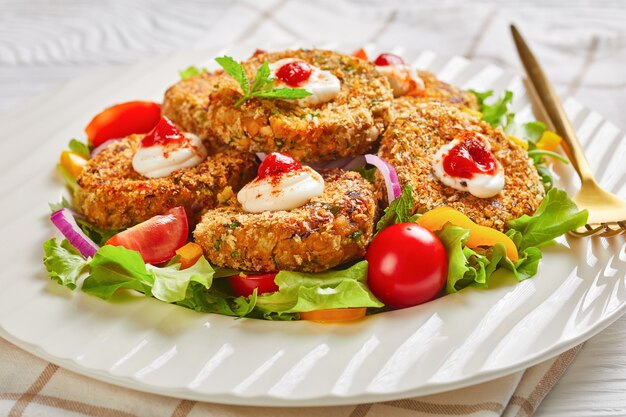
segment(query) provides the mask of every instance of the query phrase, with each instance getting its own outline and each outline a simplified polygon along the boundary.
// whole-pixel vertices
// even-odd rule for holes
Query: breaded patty
[[[314,272],[327,270],[344,262],[362,257],[372,237],[377,203],[375,199],[373,186],[356,172],[348,172],[338,169],[320,170],[325,182],[325,189],[323,194],[300,207],[289,211],[268,211],[254,214],[244,212],[236,199],[231,206],[208,210],[203,216],[194,233],[195,241],[202,246],[205,255],[212,264],[247,271],[262,271],[293,270]]]
[[[74,194],[74,206],[92,223],[103,228],[118,228],[131,226],[177,206],[185,207],[191,226],[198,222],[203,211],[217,206],[217,196],[227,185],[238,190],[255,175],[257,166],[254,155],[245,154],[231,149],[216,149],[205,142],[210,153],[206,160],[194,167],[181,169],[164,178],[147,178],[136,172],[132,166],[133,155],[143,135],[133,135],[115,142],[90,159],[77,180],[79,187]]]
[[[341,85],[340,91],[336,97],[328,102],[310,107],[301,107],[293,100],[250,99],[237,108],[233,105],[242,95],[240,87],[234,79],[225,73],[217,73],[213,76],[203,76],[184,81],[171,88],[165,98],[164,109],[178,107],[179,116],[174,115],[173,120],[193,133],[204,135],[210,132],[229,145],[246,152],[267,152],[278,151],[287,153],[302,161],[316,162],[363,154],[375,144],[391,119],[392,92],[386,78],[377,72],[372,64],[360,59],[325,50],[298,50],[269,53],[261,53],[242,63],[249,79],[253,79],[256,72],[264,61],[272,63],[285,58],[297,58],[330,72],[340,79]],[[212,77],[218,78],[214,89],[209,94],[207,99],[198,100],[198,92],[211,88],[213,81]],[[198,109],[206,104],[207,112],[202,114]],[[189,111],[193,114],[183,116],[182,113]],[[167,110],[166,116],[176,112]],[[196,104],[182,104],[188,101]]]
[[[441,102],[463,108],[478,111],[479,107],[476,97],[471,93],[460,88],[440,80],[433,74],[427,71],[418,71],[419,76],[424,82],[424,90],[417,90],[409,96],[404,96],[394,99],[393,105],[394,117],[408,117],[413,107],[417,104],[423,102]]]
[[[211,126],[208,122],[206,117],[209,100],[209,95],[218,88],[221,79],[223,75],[217,74],[210,74],[205,71],[200,74],[180,81],[169,88],[166,92],[163,100],[162,109],[162,115],[166,117],[183,130],[194,133],[202,138],[209,138],[214,136]]]
[[[532,215],[541,202],[545,194],[540,178],[523,148],[512,142],[498,129],[494,129],[488,124],[452,106],[448,106],[441,103],[423,103],[414,105],[410,118],[397,118],[385,133],[378,155],[396,168],[401,185],[411,185],[414,190],[414,212],[421,213],[440,206],[450,206],[464,213],[478,224],[502,230],[506,229],[506,223],[525,214]],[[445,185],[434,176],[432,166],[432,158],[441,147],[461,135],[465,131],[474,131],[483,134],[490,143],[492,152],[502,165],[505,173],[505,186],[501,193],[491,198],[478,198],[466,192],[462,192]]]

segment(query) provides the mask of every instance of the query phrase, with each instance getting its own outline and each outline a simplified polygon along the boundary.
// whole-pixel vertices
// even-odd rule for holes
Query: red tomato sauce
[[[301,170],[302,166],[301,164],[289,155],[276,152],[273,152],[268,155],[260,165],[258,169],[258,178],[261,179],[269,177],[277,177],[285,173]]]
[[[174,143],[180,143],[186,140],[186,138],[182,132],[170,121],[166,117],[161,117],[157,125],[148,133],[144,137],[141,142],[141,147],[148,147],[157,145],[159,146],[163,146]]]
[[[488,148],[486,143],[472,132],[465,132],[460,139],[460,143],[455,146],[444,156],[443,163],[444,171],[451,176],[461,178],[471,178],[476,174],[481,174],[494,175],[497,171],[497,162],[495,158]]]
[[[308,80],[311,77],[312,69],[310,65],[303,61],[294,61],[286,64],[280,67],[276,73],[278,79],[293,87],[297,87]]]

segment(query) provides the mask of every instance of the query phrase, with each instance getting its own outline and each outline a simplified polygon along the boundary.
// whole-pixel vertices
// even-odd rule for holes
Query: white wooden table
[[[569,0],[527,1],[521,5],[512,0],[471,2],[455,0],[440,2],[433,0],[408,5],[403,1],[366,1],[326,0],[318,2],[275,0],[255,3],[243,2],[181,0],[176,2],[139,0],[132,1],[74,1],[0,0],[0,110],[10,108],[23,100],[80,75],[186,49],[237,42],[299,42],[313,45],[339,41],[356,45],[374,42],[390,47],[400,45],[413,49],[432,49],[441,54],[459,54],[514,69],[520,68],[508,35],[508,24],[513,21],[523,30],[562,94],[571,95],[603,114],[622,128],[626,128],[624,114],[626,104],[626,2],[603,0],[575,6]],[[536,416],[626,416],[626,316],[588,342],[564,377],[544,401]]]

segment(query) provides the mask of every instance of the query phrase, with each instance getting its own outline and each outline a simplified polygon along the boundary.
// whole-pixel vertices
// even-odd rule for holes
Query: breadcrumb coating
[[[450,206],[462,212],[479,224],[501,230],[506,230],[507,222],[525,214],[532,215],[544,198],[545,192],[538,174],[524,149],[507,138],[500,129],[496,129],[472,115],[466,113],[453,106],[433,102],[429,103],[416,103],[391,125],[384,134],[378,155],[396,168],[401,185],[411,185],[414,190],[414,212],[422,213],[440,206]],[[465,131],[474,131],[484,135],[490,143],[492,152],[502,165],[505,173],[505,185],[502,192],[492,198],[478,198],[466,192],[462,192],[445,185],[435,177],[432,171],[432,158],[441,147],[461,135]]]
[[[292,270],[314,272],[323,271],[345,262],[363,257],[372,237],[377,208],[373,186],[356,172],[348,172],[337,169],[319,170],[325,181],[325,192],[320,196],[312,199],[301,207],[288,211],[268,211],[260,213],[246,213],[234,198],[230,205],[207,211],[203,216],[194,233],[195,241],[202,246],[205,255],[212,264],[247,271],[263,271]]]
[[[74,206],[92,223],[103,228],[118,228],[132,226],[179,205],[185,207],[190,225],[195,225],[199,220],[202,212],[217,205],[217,195],[228,186],[237,190],[255,175],[257,166],[255,156],[230,149],[218,149],[205,142],[210,154],[204,161],[194,167],[181,169],[164,178],[147,178],[136,172],[132,166],[132,158],[143,135],[132,135],[113,143],[96,156],[90,159],[77,180],[79,187],[74,194]]]

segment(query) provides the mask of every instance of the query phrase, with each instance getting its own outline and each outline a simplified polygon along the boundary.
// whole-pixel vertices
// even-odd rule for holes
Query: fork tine
[[[605,227],[605,231],[600,234],[599,235],[599,236],[604,237],[611,237],[619,235],[624,234],[626,233],[626,222],[621,221],[623,222],[619,222],[610,224],[603,224]],[[614,225],[618,226],[615,228],[611,227]]]
[[[626,221],[620,221],[618,222],[604,223],[591,225],[587,224],[583,227],[586,229],[582,231],[579,229],[571,231],[568,233],[576,237],[590,237],[594,236],[601,237],[611,237],[626,234]]]

